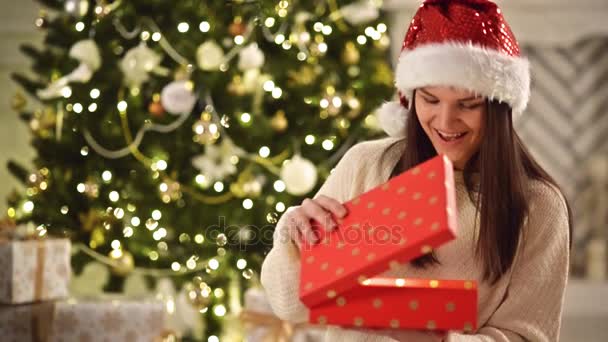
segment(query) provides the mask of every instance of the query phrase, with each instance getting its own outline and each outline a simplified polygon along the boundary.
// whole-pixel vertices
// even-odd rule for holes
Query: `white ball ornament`
[[[196,55],[197,63],[199,67],[203,70],[208,71],[217,71],[222,63],[224,58],[224,53],[222,49],[218,44],[213,41],[206,41],[197,48]]]
[[[164,87],[161,92],[161,104],[166,111],[174,115],[178,115],[191,112],[195,105],[197,99],[193,92],[192,88],[188,81],[174,81]]]
[[[280,173],[281,178],[285,184],[286,190],[290,194],[298,196],[307,194],[313,189],[317,181],[317,169],[313,163],[309,160],[304,158],[300,155],[295,155],[291,160],[284,163]]]

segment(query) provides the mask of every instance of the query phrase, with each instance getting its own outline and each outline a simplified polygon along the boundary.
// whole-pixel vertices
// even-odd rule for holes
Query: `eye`
[[[437,104],[439,101],[435,99],[431,99],[424,96],[422,96],[423,99],[425,103],[432,104]]]
[[[461,109],[468,110],[473,110],[478,108],[479,107],[483,104],[483,102],[479,102],[479,103],[466,104],[460,103],[459,105]]]

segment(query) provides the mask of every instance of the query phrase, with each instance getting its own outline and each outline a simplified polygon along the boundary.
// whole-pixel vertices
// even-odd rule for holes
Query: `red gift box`
[[[375,278],[371,277],[422,255],[455,238],[457,222],[452,164],[446,156],[438,156],[345,203],[348,213],[333,231],[326,232],[321,223],[313,222],[314,229],[321,242],[304,248],[301,252],[301,271],[300,298],[305,305],[311,309],[310,323],[335,324],[345,326],[364,326],[370,328],[397,328],[455,330],[475,330],[477,310],[477,287],[474,281]],[[419,303],[413,311],[406,302]],[[379,302],[388,304],[375,307]]]

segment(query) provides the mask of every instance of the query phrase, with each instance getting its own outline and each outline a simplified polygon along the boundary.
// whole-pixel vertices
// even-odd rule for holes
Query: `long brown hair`
[[[483,264],[483,280],[488,280],[492,284],[496,283],[512,266],[519,242],[523,235],[523,227],[525,219],[529,212],[529,200],[526,196],[526,183],[528,179],[539,180],[551,185],[561,192],[559,186],[533,158],[513,128],[512,119],[512,111],[509,105],[495,101],[486,101],[487,115],[485,122],[485,135],[478,151],[470,159],[464,167],[463,174],[465,185],[471,199],[475,201],[480,227],[475,253]],[[393,171],[392,177],[437,155],[433,145],[420,124],[415,109],[415,103],[412,103],[406,125],[406,145],[405,152]],[[415,267],[423,268],[440,263],[435,254],[431,252],[411,261]],[[569,224],[570,248],[572,244],[572,217],[570,207],[566,200]],[[479,171],[479,184],[474,184],[472,175],[476,167]],[[473,196],[477,190],[481,196]]]

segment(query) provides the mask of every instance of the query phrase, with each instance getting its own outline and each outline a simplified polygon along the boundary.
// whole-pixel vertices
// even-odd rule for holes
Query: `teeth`
[[[436,130],[441,137],[447,140],[453,140],[458,138],[464,135],[467,132],[463,133],[453,133],[455,134],[446,133]]]

